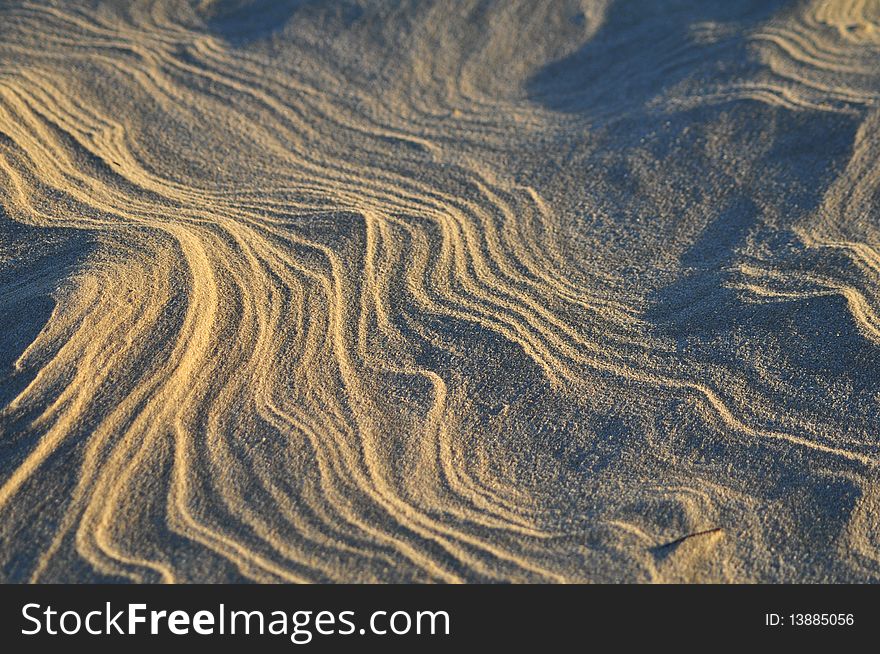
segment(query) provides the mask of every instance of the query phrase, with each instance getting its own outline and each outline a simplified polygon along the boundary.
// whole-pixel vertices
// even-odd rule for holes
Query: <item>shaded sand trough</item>
[[[89,1],[0,2],[0,570],[5,581],[880,581],[880,253],[880,1],[625,0],[457,2]]]

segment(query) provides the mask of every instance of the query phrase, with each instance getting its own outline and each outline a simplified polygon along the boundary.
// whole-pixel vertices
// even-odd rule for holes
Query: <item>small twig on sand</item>
[[[654,549],[658,550],[662,550],[670,548],[680,544],[686,540],[696,537],[724,531],[722,527],[717,527],[710,529],[704,530],[688,534],[659,546]]]

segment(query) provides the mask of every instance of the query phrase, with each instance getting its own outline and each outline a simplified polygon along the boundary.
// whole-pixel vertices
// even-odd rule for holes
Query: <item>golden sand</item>
[[[201,0],[57,1],[0,3],[0,576],[7,581],[655,581],[880,581],[880,441],[880,0],[746,1],[656,0],[354,1]]]

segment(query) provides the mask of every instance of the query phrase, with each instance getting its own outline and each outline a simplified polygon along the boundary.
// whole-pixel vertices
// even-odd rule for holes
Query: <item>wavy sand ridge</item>
[[[661,12],[652,2],[338,2],[205,1],[9,3],[0,6],[0,202],[4,232],[0,303],[16,320],[3,345],[2,569],[7,580],[491,581],[864,579],[880,573],[872,519],[877,507],[878,338],[874,105],[873,2],[825,3],[814,6],[673,2]],[[646,35],[662,35],[646,54]]]

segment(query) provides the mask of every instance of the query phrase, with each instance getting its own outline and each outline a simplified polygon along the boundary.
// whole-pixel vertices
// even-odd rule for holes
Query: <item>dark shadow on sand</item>
[[[318,0],[217,0],[208,5],[202,13],[209,30],[234,46],[245,46],[254,41],[269,37],[281,30],[300,12],[307,12],[313,9],[326,12],[326,4]],[[363,9],[357,4],[348,0],[333,3],[335,10],[335,17],[345,23],[352,23],[363,14]]]
[[[59,228],[32,227],[11,219],[0,206],[0,411],[29,383],[31,375],[15,370],[15,363],[46,325],[55,307],[53,295],[61,284],[93,250],[93,243],[89,234],[79,230]]]
[[[597,33],[573,54],[547,65],[527,82],[527,92],[530,99],[556,111],[571,113],[589,112],[622,105],[639,107],[663,90],[685,80],[693,81],[695,70],[706,60],[696,53],[682,59],[675,52],[691,38],[690,29],[699,24],[736,24],[735,39],[721,39],[711,47],[740,48],[745,59],[745,43],[740,35],[766,20],[782,8],[793,3],[783,0],[754,0],[731,2],[727,0],[671,0],[667,2],[652,0],[618,0],[611,5]]]

